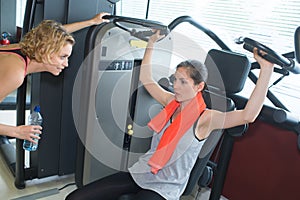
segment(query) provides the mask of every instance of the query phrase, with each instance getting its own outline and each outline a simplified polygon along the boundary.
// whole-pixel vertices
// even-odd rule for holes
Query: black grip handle
[[[119,16],[111,15],[106,15],[102,16],[102,19],[108,19],[108,20],[117,18]]]
[[[263,55],[258,52],[260,56],[269,61],[282,67],[285,66],[287,66],[291,64],[289,59],[286,58],[278,54],[274,51],[268,47],[260,43],[249,38],[244,38],[244,44],[243,48],[251,52],[253,52],[253,49],[256,48],[265,52],[267,54]]]
[[[253,52],[253,49],[256,48],[259,50],[263,51],[267,54],[261,54],[258,50],[258,54],[262,57],[270,62],[271,62],[280,66],[284,69],[285,69],[295,74],[300,74],[300,68],[298,64],[294,62],[294,60],[285,57],[277,53],[268,47],[260,43],[249,38],[244,38],[243,42],[244,42],[243,48],[251,52]]]
[[[133,30],[131,33],[131,35],[135,36],[139,38],[143,38],[153,36],[151,35],[155,34],[155,32],[150,30],[148,31],[139,31]],[[168,34],[168,30],[166,30],[162,29],[161,31],[160,29],[160,35],[166,35]]]

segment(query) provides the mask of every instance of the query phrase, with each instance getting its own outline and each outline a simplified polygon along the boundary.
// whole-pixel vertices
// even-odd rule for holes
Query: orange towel
[[[206,105],[202,96],[202,92],[199,92],[196,97],[195,96],[187,106],[182,110],[171,124],[165,131],[163,134],[156,150],[148,162],[151,167],[151,173],[155,174],[164,167],[171,157],[175,149],[177,144],[181,138],[186,132],[195,122],[201,114],[206,108]],[[158,133],[160,132],[169,120],[175,111],[180,105],[176,100],[173,100],[157,115],[147,124],[153,130]]]

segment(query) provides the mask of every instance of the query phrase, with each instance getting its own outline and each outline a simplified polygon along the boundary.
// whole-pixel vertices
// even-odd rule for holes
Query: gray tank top
[[[203,144],[206,141],[204,140],[199,141],[194,134],[194,130],[193,126],[186,132],[180,140],[171,158],[168,162],[166,166],[162,169],[155,175],[150,172],[151,168],[147,163],[150,158],[153,154],[165,129],[169,126],[169,122],[159,134],[154,133],[151,145],[150,150],[140,157],[138,161],[129,168],[129,172],[137,184],[142,188],[152,190],[158,193],[166,199],[169,200],[178,200],[182,194],[188,182],[191,171],[196,161]]]

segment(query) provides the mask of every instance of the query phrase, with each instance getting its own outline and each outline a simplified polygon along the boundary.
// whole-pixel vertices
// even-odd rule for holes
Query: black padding
[[[300,27],[298,27],[295,32],[294,37],[295,54],[295,57],[298,63],[300,63]]]
[[[249,72],[250,68],[250,63],[248,59],[245,55],[233,52],[229,52],[229,51],[213,49],[209,51],[205,61],[205,65],[207,66],[208,70],[208,76],[207,85],[218,89],[224,91],[228,94],[232,94],[240,92],[243,88]]]
[[[213,171],[212,167],[208,166],[206,166],[199,180],[198,179],[198,183],[199,187],[204,188],[202,187],[206,187],[211,183],[213,175]]]
[[[240,137],[244,135],[248,129],[249,125],[248,124],[244,124],[239,126],[238,126],[230,128],[229,128],[225,130],[227,134],[229,134],[234,137]]]
[[[206,104],[207,108],[221,111],[225,112],[226,111],[230,111],[234,110],[235,106],[235,105],[232,99],[228,98],[225,96],[224,95],[215,93],[208,90],[204,90],[203,93],[203,98]]]

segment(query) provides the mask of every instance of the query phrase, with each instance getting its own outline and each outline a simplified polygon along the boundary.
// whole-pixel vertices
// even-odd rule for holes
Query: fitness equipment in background
[[[143,46],[150,36],[154,33],[152,30],[161,30],[163,33],[168,34],[168,28],[161,23],[147,20],[116,16],[105,16],[111,22],[91,27],[87,34],[85,48],[85,60],[78,74],[75,83],[74,88],[78,88],[78,91],[73,89],[79,95],[73,98],[74,117],[79,136],[77,155],[77,164],[75,177],[76,185],[80,187],[100,178],[104,177],[117,172],[127,170],[128,166],[136,162],[140,154],[146,152],[149,148],[151,141],[152,133],[146,126],[151,117],[145,113],[147,113],[155,115],[162,108],[148,93],[139,82],[139,70],[144,52],[144,48],[138,48],[139,45]],[[157,73],[159,77],[169,73],[166,67]],[[164,59],[161,66],[170,66],[169,59]],[[171,40],[162,41],[167,47],[171,45]],[[104,152],[110,152],[108,155]]]

